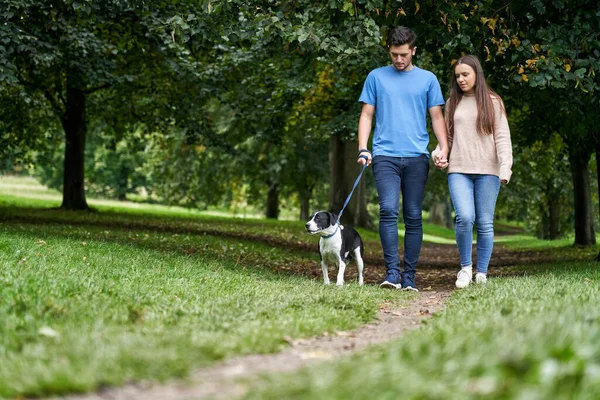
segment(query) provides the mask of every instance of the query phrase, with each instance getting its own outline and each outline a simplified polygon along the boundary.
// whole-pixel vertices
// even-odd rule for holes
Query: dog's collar
[[[336,228],[335,230],[332,234],[325,236],[321,236],[325,239],[327,239],[333,237],[337,232],[340,227],[339,220],[338,221],[336,224]]]

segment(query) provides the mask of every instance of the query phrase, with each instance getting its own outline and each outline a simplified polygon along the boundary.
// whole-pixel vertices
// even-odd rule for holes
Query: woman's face
[[[464,93],[473,93],[476,83],[476,74],[473,68],[466,64],[460,64],[456,65],[454,70],[457,83],[463,92]]]

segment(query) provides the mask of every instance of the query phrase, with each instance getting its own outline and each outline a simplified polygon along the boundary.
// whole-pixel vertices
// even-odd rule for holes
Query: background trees
[[[0,147],[5,168],[37,151],[37,165],[45,181],[63,188],[63,208],[86,209],[84,189],[120,198],[142,189],[159,201],[196,207],[233,204],[241,199],[264,209],[267,216],[277,219],[282,203],[295,204],[304,220],[315,206],[338,212],[357,175],[355,138],[359,107],[357,100],[368,71],[389,62],[383,45],[388,28],[394,25],[408,25],[419,34],[416,64],[435,72],[446,91],[453,60],[465,52],[479,55],[491,84],[505,99],[515,145],[515,179],[501,193],[498,210],[502,217],[522,219],[542,237],[553,238],[574,230],[576,244],[593,244],[595,237],[592,201],[597,197],[590,179],[590,156],[600,151],[597,126],[600,8],[594,0],[507,2],[492,0],[475,2],[397,1],[240,1],[139,1],[112,0],[98,4],[90,1],[48,0],[39,2],[8,0],[0,4],[6,23],[0,27],[1,104]],[[344,215],[345,221],[364,227],[372,224],[366,201],[372,202],[374,189],[368,172]],[[447,203],[444,212],[445,175],[433,170],[425,208],[449,224]],[[64,145],[65,156],[55,152]],[[63,173],[56,165],[64,159]]]

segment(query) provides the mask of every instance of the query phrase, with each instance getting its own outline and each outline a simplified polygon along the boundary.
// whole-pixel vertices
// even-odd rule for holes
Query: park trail
[[[211,399],[220,400],[242,398],[251,388],[251,382],[256,382],[260,376],[271,372],[288,373],[309,365],[346,356],[372,345],[380,344],[397,339],[406,331],[418,327],[421,321],[442,309],[446,299],[450,294],[449,290],[429,290],[420,292],[410,304],[402,305],[384,303],[380,307],[375,321],[351,331],[326,332],[320,336],[306,339],[286,339],[290,346],[278,354],[240,356],[227,360],[207,368],[198,370],[185,380],[167,382],[163,384],[153,383],[134,383],[119,387],[103,389],[95,393],[54,398],[68,400],[164,400]]]
[[[243,397],[260,379],[261,375],[273,372],[292,372],[300,368],[349,355],[372,345],[382,344],[399,338],[408,330],[417,328],[424,319],[443,309],[446,300],[452,292],[457,269],[458,254],[454,245],[440,245],[428,243],[422,247],[417,276],[421,291],[408,305],[382,304],[374,321],[351,331],[326,332],[320,336],[306,339],[287,339],[289,346],[278,354],[259,354],[236,357],[194,372],[186,380],[175,380],[160,384],[152,382],[131,383],[120,387],[103,388],[94,393],[53,397],[51,399],[72,400],[181,400],[201,399],[228,400]],[[490,266],[492,276],[508,276],[522,274],[514,265],[546,261],[548,255],[538,252],[514,252],[497,245]],[[322,280],[319,264],[310,262],[299,270],[289,272]],[[380,267],[365,268],[365,284],[377,284],[385,272]],[[381,263],[381,255],[366,254],[366,264],[373,266]],[[356,280],[356,268],[348,268],[347,281]]]

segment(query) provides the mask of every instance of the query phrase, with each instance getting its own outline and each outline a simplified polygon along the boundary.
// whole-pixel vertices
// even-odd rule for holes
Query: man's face
[[[397,46],[390,46],[389,51],[392,61],[394,68],[399,71],[403,71],[412,69],[412,58],[416,51],[416,46],[410,49],[408,44]]]

